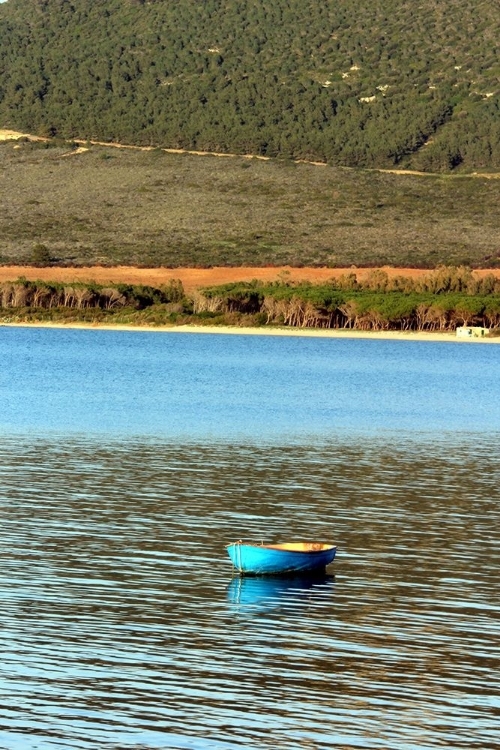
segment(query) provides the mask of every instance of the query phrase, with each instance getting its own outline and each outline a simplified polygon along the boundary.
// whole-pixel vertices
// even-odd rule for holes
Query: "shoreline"
[[[325,338],[430,342],[488,344],[500,344],[500,337],[488,338],[458,338],[455,333],[447,332],[365,331],[349,329],[328,329],[271,327],[205,326],[186,325],[172,326],[143,326],[118,324],[38,322],[14,323],[0,321],[0,328],[5,327],[49,328],[58,329],[119,331],[126,332],[208,334],[233,335],[292,336],[306,338]]]

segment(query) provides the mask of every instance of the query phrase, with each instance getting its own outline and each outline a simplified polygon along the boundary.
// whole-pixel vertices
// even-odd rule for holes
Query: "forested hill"
[[[0,126],[42,134],[112,140],[127,143],[322,160],[335,164],[364,167],[404,167],[431,171],[500,168],[500,9],[488,0],[191,0],[9,0],[0,6]]]

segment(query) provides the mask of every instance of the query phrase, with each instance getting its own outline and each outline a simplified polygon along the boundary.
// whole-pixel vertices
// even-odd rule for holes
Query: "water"
[[[122,435],[161,435],[179,440],[289,440],[381,431],[498,431],[500,427],[500,347],[493,345],[324,339],[194,334],[0,328],[0,397],[1,401],[0,430]]]
[[[238,748],[498,748],[500,707],[499,466],[498,461],[500,348],[495,346],[199,335],[0,329],[1,372],[0,455],[0,748],[7,750],[189,748],[203,750]],[[338,559],[321,579],[241,579],[233,577],[223,545],[240,537],[255,539],[314,538],[338,543]]]

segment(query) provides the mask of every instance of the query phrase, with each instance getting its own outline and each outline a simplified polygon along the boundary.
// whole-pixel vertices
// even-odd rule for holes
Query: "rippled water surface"
[[[57,336],[9,331],[3,342],[0,429],[0,749],[12,749],[247,748],[495,748],[499,747],[500,535],[497,401],[493,398],[500,348],[470,345],[408,350],[413,372],[399,350],[369,341],[371,348],[325,348],[324,341],[302,352],[299,339],[282,344],[215,337],[212,364],[209,357],[210,337],[181,338],[175,355],[185,362],[184,380],[150,393],[168,363],[147,338],[94,340],[89,332],[78,357],[72,332],[60,352]],[[335,562],[320,579],[234,578],[223,545],[242,537],[256,540],[306,538],[335,541],[340,549]],[[377,397],[369,414],[348,410],[358,391],[367,404],[370,358]],[[280,380],[304,395],[295,422],[287,393],[280,399]],[[461,408],[452,389],[453,375],[462,373],[458,393],[474,392]],[[328,395],[335,369],[340,375],[338,402]],[[129,356],[136,346],[137,359],[124,374],[124,349]],[[262,395],[261,365],[270,386]],[[218,383],[217,397],[210,396],[210,383]],[[417,398],[428,383],[429,399]],[[319,382],[317,404],[313,399],[315,378]]]

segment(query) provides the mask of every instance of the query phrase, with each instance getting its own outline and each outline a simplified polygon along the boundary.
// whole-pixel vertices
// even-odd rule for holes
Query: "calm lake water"
[[[431,748],[498,748],[500,744],[500,505],[500,347],[488,345],[237,336],[0,328],[0,749],[69,750],[283,748],[370,748],[412,750]],[[239,538],[275,540],[305,537],[336,542],[339,548],[337,560],[319,580],[234,578],[224,545]]]

